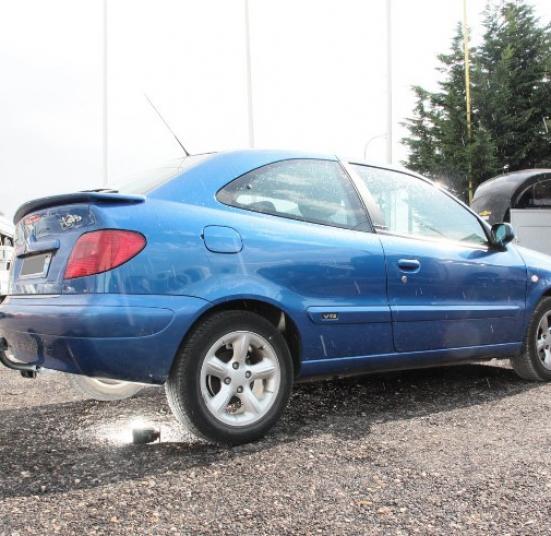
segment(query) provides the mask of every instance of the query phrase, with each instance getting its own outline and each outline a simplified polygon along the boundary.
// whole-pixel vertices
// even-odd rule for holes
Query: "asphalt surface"
[[[72,391],[64,375],[47,374],[31,382],[4,368],[0,372],[0,535],[101,534],[466,534],[551,534],[551,385],[533,384],[520,380],[508,368],[468,365],[455,367],[299,385],[280,424],[263,441],[229,450],[195,442],[172,421],[162,389],[149,389],[130,401],[100,403],[84,399]],[[130,430],[135,418],[161,427],[161,442],[143,446],[130,445]]]

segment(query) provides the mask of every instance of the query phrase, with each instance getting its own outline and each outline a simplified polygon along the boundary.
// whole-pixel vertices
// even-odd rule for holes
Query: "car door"
[[[303,361],[393,353],[391,320],[386,291],[386,275],[384,255],[379,237],[373,232],[366,212],[350,178],[336,160],[296,159],[275,162],[258,168],[234,180],[217,193],[217,199],[229,207],[223,223],[236,229],[242,238],[243,248],[238,252],[239,262],[235,264],[228,256],[208,252],[217,281],[226,278],[228,282],[224,286],[236,293],[242,293],[242,283],[249,297],[253,289],[284,305],[300,325]]]
[[[374,225],[380,237],[385,253],[388,282],[388,294],[392,315],[394,344],[398,352],[487,346],[519,342],[522,338],[522,318],[524,313],[526,286],[526,270],[524,262],[513,246],[501,251],[490,246],[487,232],[478,218],[464,206],[443,190],[420,178],[400,172],[361,165],[353,165],[367,198]]]

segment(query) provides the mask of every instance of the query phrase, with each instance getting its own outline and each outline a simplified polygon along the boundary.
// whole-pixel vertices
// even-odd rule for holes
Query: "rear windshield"
[[[196,155],[171,161],[163,166],[146,171],[132,176],[121,184],[112,188],[120,193],[144,195],[148,194],[177,176],[206,159],[210,155],[207,154],[203,155]]]

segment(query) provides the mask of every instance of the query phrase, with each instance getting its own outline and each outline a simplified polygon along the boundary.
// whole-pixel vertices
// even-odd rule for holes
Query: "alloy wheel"
[[[536,338],[536,345],[538,356],[545,368],[551,370],[551,327],[549,321],[551,315],[551,311],[544,314],[539,323]]]
[[[237,427],[255,424],[266,415],[275,402],[281,383],[281,369],[273,346],[264,337],[249,331],[234,331],[223,336],[211,346],[204,358],[200,372],[201,394],[208,410],[216,419],[228,425]]]

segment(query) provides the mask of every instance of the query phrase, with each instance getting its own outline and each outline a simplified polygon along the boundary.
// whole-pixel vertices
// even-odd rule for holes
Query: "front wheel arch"
[[[542,365],[537,345],[538,330],[540,330],[540,322],[543,315],[549,315],[551,312],[551,295],[544,295],[536,304],[527,320],[526,328],[522,348],[519,354],[511,357],[511,363],[516,373],[523,379],[534,381],[551,381],[551,368]],[[545,347],[549,348],[549,344]]]

